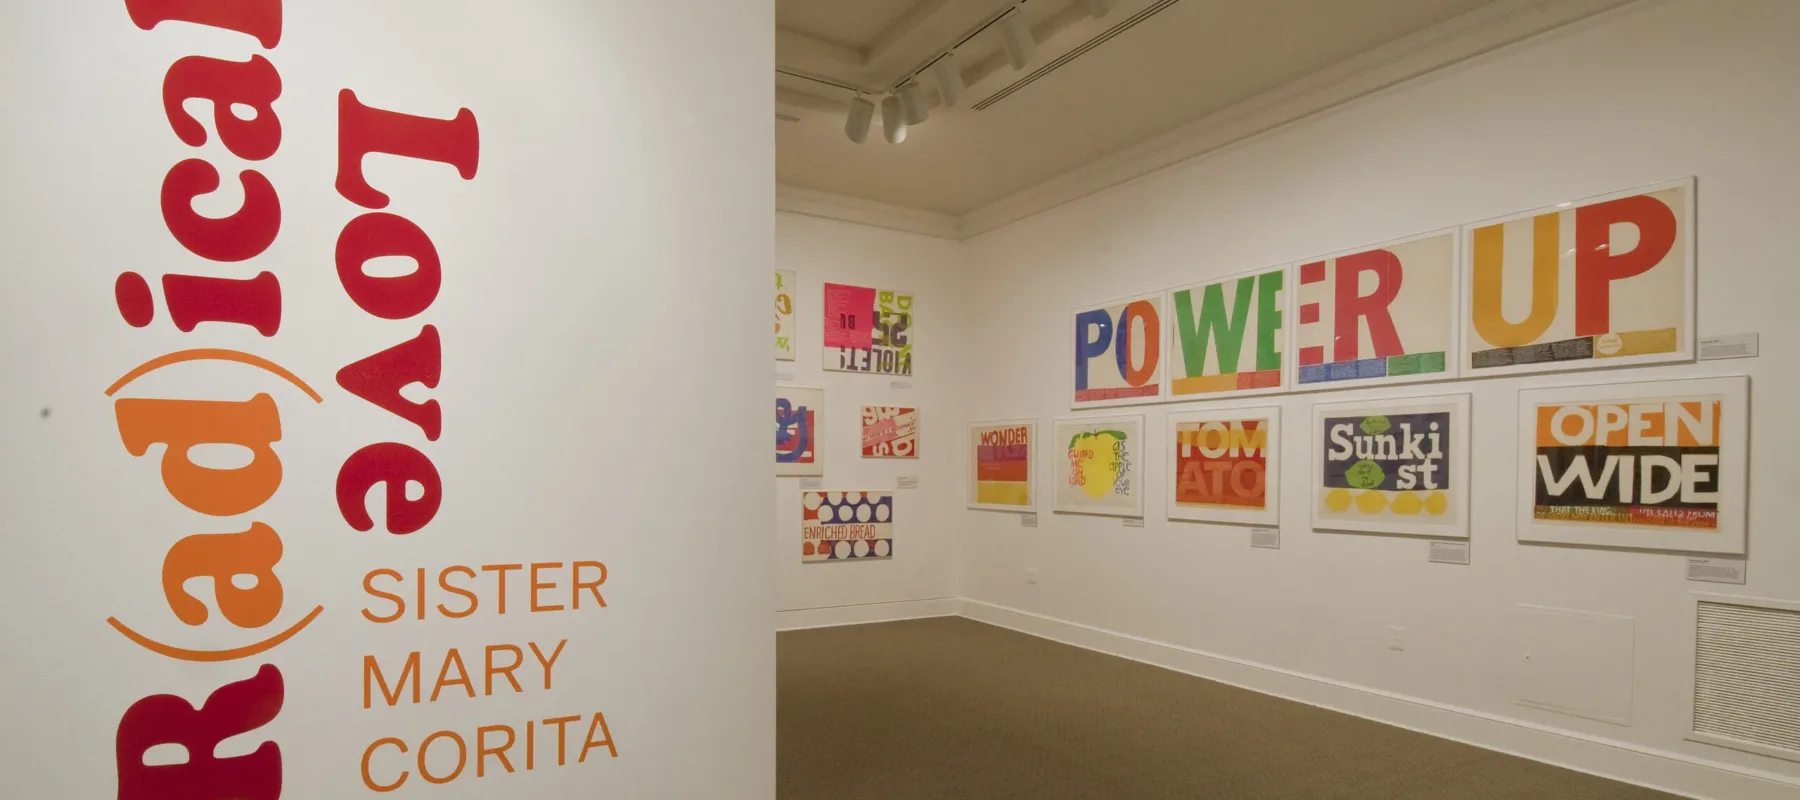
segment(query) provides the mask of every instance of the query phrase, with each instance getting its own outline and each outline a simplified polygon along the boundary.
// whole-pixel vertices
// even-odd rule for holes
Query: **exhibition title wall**
[[[626,11],[573,2],[446,9],[424,1],[283,3],[278,0],[128,0],[94,4],[11,4],[0,16],[7,74],[39,78],[8,84],[4,160],[14,212],[1,221],[7,416],[0,448],[22,460],[3,475],[10,556],[25,568],[5,585],[6,633],[7,719],[56,720],[0,756],[20,796],[117,798],[431,796],[773,796],[771,576],[735,568],[765,552],[737,527],[744,511],[766,509],[766,494],[740,477],[761,465],[752,409],[708,404],[705,394],[762,392],[766,346],[742,336],[762,315],[729,301],[766,285],[716,265],[770,252],[771,143],[765,126],[726,123],[735,143],[700,158],[655,147],[723,109],[748,121],[770,47],[740,33],[774,24],[767,4],[686,1]],[[675,58],[615,32],[674,29],[707,44],[712,76],[666,89],[710,100],[707,110],[642,113],[623,131],[602,115]],[[728,364],[702,373],[674,369],[623,344],[653,329],[658,347],[725,356]],[[689,213],[721,220],[705,238],[684,235]],[[561,196],[562,182],[604,189],[587,201]],[[669,551],[674,541],[713,557],[700,565]],[[598,209],[628,195],[634,210],[608,218]],[[694,751],[709,752],[707,771],[682,768]],[[708,454],[685,466],[664,452]]]

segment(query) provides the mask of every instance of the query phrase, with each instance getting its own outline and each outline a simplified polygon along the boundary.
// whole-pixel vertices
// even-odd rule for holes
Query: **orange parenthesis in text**
[[[174,352],[150,360],[130,371],[106,389],[105,394],[111,396],[137,379],[164,367],[189,361],[204,360],[229,361],[253,366],[282,378],[301,390],[317,403],[323,403],[323,397],[292,372],[276,363],[252,354],[228,349],[202,348]],[[196,662],[220,662],[241,659],[265,652],[283,643],[304,629],[324,611],[323,606],[317,606],[301,620],[286,630],[263,641],[240,647],[217,651],[203,651],[174,647],[143,636],[114,617],[108,617],[107,622],[125,637],[148,650],[173,659]]]

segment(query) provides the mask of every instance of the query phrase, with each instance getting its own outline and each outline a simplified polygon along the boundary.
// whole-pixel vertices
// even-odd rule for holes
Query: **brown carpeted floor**
[[[1002,800],[1007,798],[1324,800],[1330,798],[1382,800],[1649,800],[1674,796],[1626,785],[961,619],[944,618],[779,633],[778,758],[780,800]]]

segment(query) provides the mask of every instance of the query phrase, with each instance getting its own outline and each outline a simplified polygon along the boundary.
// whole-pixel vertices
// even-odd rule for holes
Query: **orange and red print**
[[[918,412],[916,408],[897,407],[863,406],[862,411],[862,457],[867,458],[918,458]]]
[[[1167,512],[1170,519],[1237,524],[1272,525],[1279,524],[1279,449],[1280,407],[1256,407],[1170,413],[1168,425],[1169,439]]]
[[[1635,365],[1687,360],[1692,357],[1694,306],[1694,182],[1689,179],[1578,201],[1465,227],[1467,271],[1464,286],[1467,320],[1462,346],[1465,374],[1500,374]]]

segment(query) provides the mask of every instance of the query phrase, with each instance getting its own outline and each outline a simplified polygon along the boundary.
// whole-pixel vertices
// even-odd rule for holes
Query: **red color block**
[[[1305,284],[1318,283],[1324,281],[1326,276],[1324,261],[1305,263],[1300,267],[1300,283]]]
[[[1323,364],[1325,359],[1324,346],[1311,346],[1301,348],[1299,356],[1301,366],[1310,366]]]
[[[1252,389],[1269,388],[1279,386],[1281,379],[1281,370],[1263,370],[1265,371],[1241,372],[1237,375],[1238,389]]]
[[[1300,324],[1314,324],[1320,321],[1321,315],[1320,304],[1316,302],[1302,305],[1300,309]]]
[[[824,346],[831,348],[846,348],[856,350],[868,350],[872,348],[872,330],[875,320],[876,290],[872,288],[827,283],[824,288]]]

